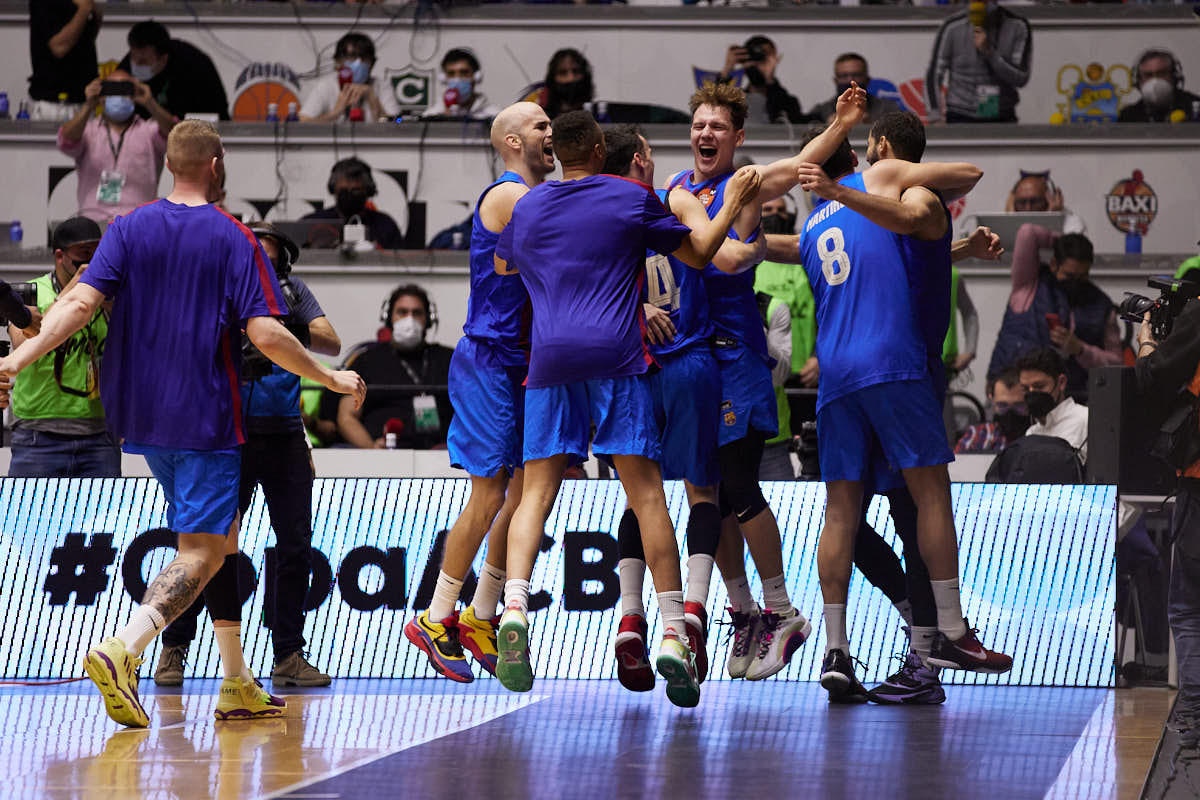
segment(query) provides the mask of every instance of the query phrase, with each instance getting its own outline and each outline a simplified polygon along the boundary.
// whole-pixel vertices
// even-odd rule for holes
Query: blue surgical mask
[[[450,78],[445,81],[447,89],[457,90],[460,103],[464,103],[469,100],[472,94],[472,81],[468,78]]]
[[[353,83],[362,84],[367,83],[369,75],[370,69],[369,65],[363,59],[353,59],[345,64],[351,70]]]
[[[127,96],[109,96],[105,98],[105,115],[111,120],[118,123],[127,121],[133,114],[135,107],[133,100]]]
[[[131,64],[130,74],[139,81],[146,82],[153,78],[158,73],[152,65],[135,64]]]

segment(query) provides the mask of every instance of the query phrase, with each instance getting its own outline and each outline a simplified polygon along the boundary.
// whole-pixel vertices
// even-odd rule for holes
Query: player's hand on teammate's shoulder
[[[357,372],[350,370],[333,371],[327,387],[336,393],[353,396],[355,400],[355,409],[360,408],[365,400],[366,386],[362,378]]]
[[[647,303],[644,306],[647,334],[650,342],[657,345],[664,345],[675,339],[676,329],[667,311],[654,305]]]
[[[1000,245],[1000,237],[985,226],[979,226],[972,231],[968,238],[968,247],[970,255],[975,258],[990,260],[998,260],[1005,251]]]
[[[726,199],[731,199],[739,207],[744,207],[752,202],[756,198],[761,186],[762,178],[760,173],[753,165],[740,168],[730,179],[726,188]]]
[[[812,192],[826,199],[834,199],[837,185],[828,177],[821,165],[808,162],[804,162],[797,169],[797,173],[800,187],[806,191]]]
[[[867,109],[867,92],[855,82],[852,82],[850,87],[841,94],[836,102],[835,119],[841,122],[844,126],[851,127],[860,123],[866,115]]]

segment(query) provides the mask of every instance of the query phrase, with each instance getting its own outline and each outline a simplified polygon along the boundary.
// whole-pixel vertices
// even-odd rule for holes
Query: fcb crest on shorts
[[[736,412],[733,410],[731,401],[724,401],[721,405],[721,412],[724,425],[728,427],[733,427],[736,423]]]

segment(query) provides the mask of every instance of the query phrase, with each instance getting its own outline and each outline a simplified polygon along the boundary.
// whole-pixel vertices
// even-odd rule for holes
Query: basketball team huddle
[[[513,692],[533,688],[529,609],[530,582],[543,533],[565,471],[594,454],[614,466],[628,501],[618,529],[621,615],[613,646],[618,678],[631,691],[650,691],[661,675],[672,704],[696,707],[709,667],[707,602],[715,563],[727,590],[732,631],[726,665],[730,677],[758,681],[781,671],[814,630],[792,601],[785,583],[780,529],[756,479],[765,443],[778,433],[777,408],[765,333],[754,286],[754,267],[763,259],[804,268],[816,303],[817,435],[827,501],[817,557],[827,641],[820,679],[832,702],[943,703],[940,669],[1007,673],[1013,659],[984,647],[963,615],[942,403],[946,391],[941,352],[951,313],[951,262],[962,257],[998,258],[997,238],[984,228],[953,242],[947,203],[970,192],[983,174],[970,163],[923,163],[924,127],[910,112],[886,113],[871,128],[863,173],[846,137],[866,113],[866,91],[854,84],[839,97],[833,122],[809,134],[797,156],[734,170],[747,110],[745,95],[734,86],[706,84],[691,97],[693,167],[658,182],[650,143],[632,126],[603,130],[586,110],[551,119],[534,103],[510,105],[493,122],[490,142],[507,169],[478,197],[472,222],[468,320],[450,366],[449,389],[455,412],[447,440],[452,463],[471,475],[471,497],[448,535],[432,604],[404,628],[438,673],[461,683],[475,679],[466,655]],[[908,634],[909,651],[899,671],[869,692],[856,677],[846,624],[848,584],[855,565],[874,586],[904,587],[889,593]],[[761,205],[798,187],[813,194],[814,208],[797,235],[765,235],[760,226]],[[666,504],[663,480],[683,480],[688,502],[685,570]],[[874,494],[886,494],[905,562],[864,521]],[[648,566],[661,616],[662,643],[651,658],[643,594]],[[457,611],[462,586],[486,537],[487,551],[471,601]],[[747,546],[761,580],[761,603],[752,595],[744,567]],[[558,160],[562,179],[548,182]]]

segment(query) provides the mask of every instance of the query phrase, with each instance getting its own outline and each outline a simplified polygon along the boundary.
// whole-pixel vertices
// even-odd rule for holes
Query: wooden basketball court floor
[[[661,692],[631,695],[613,681],[539,681],[528,695],[509,694],[491,678],[465,687],[438,680],[337,680],[330,689],[290,691],[286,719],[217,723],[211,718],[218,681],[189,681],[181,690],[161,690],[145,678],[141,687],[152,721],[149,730],[125,730],[110,721],[90,684],[0,688],[0,796],[15,798],[338,798],[686,798],[690,800],[713,798],[1137,798],[1170,708],[1171,692],[1149,689],[1125,690],[947,686],[948,702],[943,707],[830,707],[819,684],[781,681],[705,683],[700,708],[685,711],[671,706]]]

